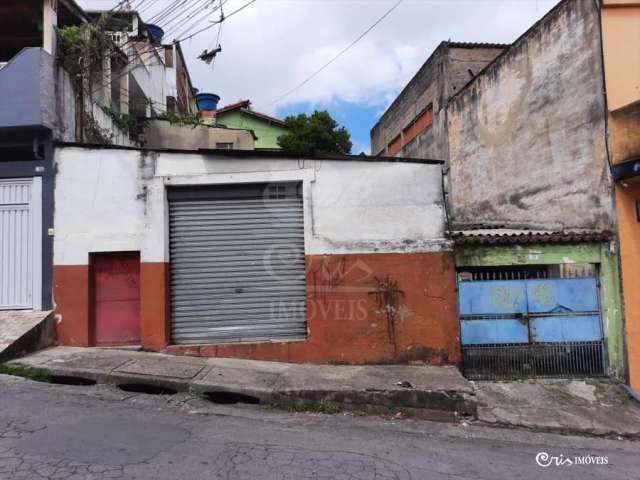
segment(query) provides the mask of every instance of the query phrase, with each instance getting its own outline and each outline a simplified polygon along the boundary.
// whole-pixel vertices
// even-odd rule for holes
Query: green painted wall
[[[282,126],[271,123],[269,121],[246,114],[238,110],[226,112],[217,115],[216,122],[230,128],[250,129],[253,130],[258,138],[255,144],[255,148],[266,148],[279,149],[277,138],[289,131]]]
[[[550,265],[566,263],[591,263],[599,265],[601,303],[603,318],[603,325],[607,350],[609,375],[622,380],[625,376],[626,365],[625,360],[624,331],[620,279],[618,268],[618,251],[612,252],[607,244],[551,245],[541,245],[481,247],[457,247],[455,254],[457,268],[468,267],[524,265]]]

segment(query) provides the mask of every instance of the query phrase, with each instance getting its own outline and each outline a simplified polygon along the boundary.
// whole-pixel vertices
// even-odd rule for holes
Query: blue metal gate
[[[462,353],[465,376],[472,378],[516,378],[536,376],[603,375],[604,369],[602,332],[597,281],[594,277],[593,278],[480,281],[459,282],[459,297]]]

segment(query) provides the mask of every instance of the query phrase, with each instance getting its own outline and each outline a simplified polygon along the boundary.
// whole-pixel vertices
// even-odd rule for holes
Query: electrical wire
[[[256,2],[258,0],[250,0],[249,2],[235,10],[229,14],[221,21],[212,22],[212,24],[199,30],[194,33],[187,36],[183,38],[179,38],[179,39],[174,41],[181,42],[187,40],[189,40],[203,32],[209,30],[214,27],[218,24],[224,21],[243,10],[250,5]]]
[[[174,17],[171,18],[163,23],[163,28],[165,28],[165,34],[168,35],[170,31],[181,28],[184,24],[192,19],[196,15],[204,11],[210,4],[212,0],[196,0],[190,5]]]
[[[179,37],[186,34],[206,20],[208,19],[208,15],[204,15],[200,18],[197,18],[187,26],[185,26],[191,19],[184,22],[180,27],[171,29],[169,33]],[[213,8],[209,14],[210,16],[221,8],[221,6],[215,6],[215,0],[210,3]],[[203,10],[209,8],[208,4]],[[225,0],[224,4],[229,0]]]
[[[212,47],[213,50],[218,49],[216,48],[221,48],[220,41],[222,28],[224,22],[222,21],[219,23],[219,27],[215,43]],[[223,0],[220,0],[221,19],[224,19],[224,13],[222,8],[225,2],[223,4]],[[213,58],[213,59],[211,68],[213,72],[215,69],[215,65],[217,57],[217,53]]]
[[[354,40],[323,65],[315,71],[304,80],[294,87],[289,90],[269,104],[269,107],[276,104],[289,95],[293,93],[308,83],[325,69],[328,67],[340,57],[354,46],[395,10],[404,0],[399,0],[390,8],[368,28]]]
[[[193,33],[186,37],[180,39],[174,40],[174,44],[186,40],[190,39],[197,35],[214,27],[217,25],[221,25],[224,21],[243,10],[256,1],[257,0],[250,0],[249,2],[238,8],[230,13],[225,17],[221,17],[221,19],[213,22],[208,26]],[[132,64],[137,59],[134,57],[125,64],[125,71],[114,78],[111,78],[111,82],[120,78],[125,75],[127,75],[134,69],[127,69],[126,67]],[[142,56],[146,53],[157,53],[155,47],[151,46],[146,52],[137,52],[141,59],[142,60]],[[91,96],[101,88],[108,88],[108,83],[91,90]],[[137,68],[145,63],[141,61],[141,65],[137,65],[132,68]],[[213,12],[220,8],[222,7],[215,7]],[[125,44],[130,43],[128,40]],[[150,64],[146,66],[153,66]],[[229,0],[225,0],[225,3]]]

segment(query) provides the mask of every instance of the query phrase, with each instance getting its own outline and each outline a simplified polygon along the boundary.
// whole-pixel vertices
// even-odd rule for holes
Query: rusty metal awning
[[[608,231],[539,231],[523,230],[501,229],[484,229],[482,230],[468,230],[451,232],[451,237],[456,245],[507,245],[530,244],[567,244],[590,243],[600,243],[610,241],[613,236],[612,232]]]

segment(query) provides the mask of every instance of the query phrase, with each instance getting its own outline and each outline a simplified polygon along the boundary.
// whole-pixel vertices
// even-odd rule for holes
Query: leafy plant
[[[290,131],[278,138],[278,143],[283,150],[293,152],[308,154],[336,154],[343,155],[350,154],[352,146],[349,132],[343,127],[338,127],[338,124],[327,111],[314,111],[313,115],[300,114],[296,116],[289,116],[284,120]]]
[[[84,77],[89,77],[104,57],[105,53],[109,54],[115,45],[106,33],[112,15],[104,11],[95,22],[84,23],[78,26],[73,25],[57,28],[58,46],[58,60],[61,64],[71,75],[75,83],[82,82]]]
[[[140,138],[144,133],[148,125],[148,119],[139,117],[126,113],[119,113],[115,111],[110,107],[101,106],[102,110],[111,118],[114,125],[119,129],[123,131],[128,132],[131,138],[136,139],[136,141],[141,142]]]
[[[0,374],[22,377],[36,381],[49,383],[51,380],[51,376],[43,370],[19,364],[0,364]]]
[[[85,112],[83,116],[83,127],[82,131],[84,140],[90,144],[109,145],[113,144],[114,134],[109,129],[101,127],[95,119],[92,113]]]
[[[200,111],[195,115],[179,115],[174,112],[168,111],[158,115],[157,119],[167,121],[173,125],[186,126],[190,126],[193,128],[204,124]]]

